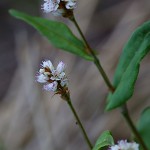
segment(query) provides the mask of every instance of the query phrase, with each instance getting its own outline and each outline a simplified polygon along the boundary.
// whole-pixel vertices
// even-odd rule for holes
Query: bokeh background
[[[30,14],[64,22],[68,25],[79,38],[79,36],[73,24],[64,18],[55,17],[50,14],[44,14],[40,8],[43,0],[1,0],[0,3],[0,87],[0,150],[78,150],[87,150],[88,148],[72,115],[66,103],[57,96],[53,96],[53,94],[42,90],[42,86],[35,82],[35,75],[40,66],[40,62],[44,59],[50,59],[56,66],[60,60],[66,62],[67,67],[66,71],[70,82],[69,86],[71,93],[72,101],[84,125],[93,144],[102,131],[107,130],[111,130],[115,140],[122,139],[130,139],[131,132],[120,114],[119,109],[108,112],[104,112],[108,90],[102,78],[93,64],[66,52],[56,49],[43,37],[31,27],[23,22],[9,16],[8,9],[13,8],[26,12]],[[124,44],[137,26],[150,19],[150,0],[79,0],[75,13],[76,18],[92,48],[97,50],[98,56],[111,81]],[[136,85],[134,95],[128,103],[129,111],[135,123],[137,122],[141,112],[146,106],[150,105],[150,55],[147,55],[142,62],[140,71]]]

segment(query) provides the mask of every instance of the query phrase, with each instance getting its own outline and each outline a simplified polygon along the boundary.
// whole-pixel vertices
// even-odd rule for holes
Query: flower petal
[[[74,0],[69,0],[66,5],[67,10],[68,9],[72,9],[76,8],[76,1]]]
[[[61,83],[60,83],[62,87],[67,86],[68,86],[68,79],[67,78],[63,80],[61,80]]]
[[[43,86],[44,90],[55,92],[56,92],[58,83],[55,81],[49,84],[47,84]]]
[[[42,65],[44,68],[48,68],[53,72],[54,71],[54,67],[51,61],[49,60],[45,61],[44,62],[43,60]]]
[[[122,140],[118,141],[118,144],[116,145],[114,145],[110,147],[110,150],[139,150],[139,144],[138,144],[134,142],[129,143],[131,142],[127,142],[127,140]]]
[[[44,0],[45,2],[42,6],[42,8],[46,14],[47,13],[52,12],[57,10],[59,6],[60,0]]]
[[[58,67],[57,65],[56,71],[59,73],[63,72],[65,69],[65,64],[61,61],[60,63],[59,61]]]
[[[49,78],[47,78],[49,77],[42,74],[40,74],[36,76],[36,81],[42,83],[46,83]]]
[[[63,79],[65,76],[65,72],[62,72],[58,75],[59,79]]]

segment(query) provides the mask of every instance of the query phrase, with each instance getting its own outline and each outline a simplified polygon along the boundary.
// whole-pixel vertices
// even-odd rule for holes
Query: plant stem
[[[94,63],[98,69],[104,80],[109,89],[109,90],[113,92],[114,90],[114,88],[109,80],[109,79],[106,74],[100,63],[99,59],[97,58],[94,52],[91,48],[83,34],[74,16],[70,19],[73,23],[74,23],[82,38],[85,44],[87,49],[86,49],[88,53],[92,55],[94,59]]]
[[[144,150],[148,150],[144,142],[136,128],[133,123],[129,114],[128,109],[126,104],[124,104],[121,108],[121,112],[128,125],[136,138],[141,145],[143,149]]]
[[[74,16],[71,18],[70,19],[75,25],[83,40],[86,46],[87,50],[88,53],[92,55],[94,59],[94,63],[98,69],[104,80],[110,91],[113,93],[115,90],[114,86],[112,85],[102,66],[101,65],[100,61],[99,60],[96,56],[94,52],[88,43],[81,30]],[[129,114],[128,111],[126,104],[126,102],[122,107],[121,105],[122,114],[126,121],[129,127],[138,141],[141,145],[143,149],[144,150],[148,150],[143,140],[137,130],[133,123]]]
[[[77,123],[79,126],[86,141],[90,149],[91,150],[92,150],[93,147],[90,141],[84,128],[75,110],[70,99],[70,98],[69,96],[66,100],[74,116],[77,121]]]

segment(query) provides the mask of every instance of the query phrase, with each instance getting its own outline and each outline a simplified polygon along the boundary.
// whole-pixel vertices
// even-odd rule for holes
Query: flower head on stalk
[[[68,18],[72,16],[73,14],[73,9],[76,8],[76,0],[44,0],[44,4],[43,4],[41,9],[43,9],[45,13],[53,12],[51,13],[55,14],[53,15],[66,17]]]
[[[127,140],[121,140],[117,142],[119,143],[115,145],[114,145],[109,148],[109,150],[139,150],[139,144],[138,144],[135,142],[133,142],[129,143],[131,142],[127,142]]]
[[[65,65],[62,61],[58,63],[56,70],[50,60],[47,60],[42,62],[41,67],[37,75],[36,76],[36,81],[40,83],[43,83],[44,84],[43,87],[44,90],[51,91],[55,93],[55,94],[59,94],[63,97],[64,96],[68,96],[65,94],[69,94],[68,85],[68,80],[65,73]]]

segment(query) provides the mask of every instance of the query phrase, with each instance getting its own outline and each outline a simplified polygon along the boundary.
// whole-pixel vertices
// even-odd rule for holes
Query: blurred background
[[[64,18],[55,17],[50,14],[44,14],[40,8],[43,3],[43,0],[28,0],[24,1],[20,0],[1,0],[0,3],[0,88],[0,150],[78,150],[87,150],[88,148],[78,127],[73,116],[70,111],[66,103],[57,96],[53,96],[53,94],[42,90],[42,86],[35,82],[35,75],[39,68],[42,60],[49,59],[57,65],[59,61],[64,61],[67,66],[67,74],[70,82],[69,86],[71,93],[72,101],[84,125],[93,144],[102,131],[107,130],[111,130],[115,140],[122,139],[130,139],[131,132],[120,114],[119,109],[108,112],[104,112],[108,90],[102,78],[93,64],[71,54],[55,48],[43,37],[35,30],[28,25],[12,17],[8,13],[8,9],[13,8],[23,11],[30,14],[64,22],[68,25],[79,38],[79,36],[73,24]],[[113,80],[113,75],[123,47],[129,37],[134,29],[145,21],[150,20],[150,0],[80,0],[75,11],[75,15],[81,28],[92,47],[98,51],[98,56],[110,79]],[[147,55],[142,62],[140,72],[136,83],[135,92],[132,98],[128,103],[129,111],[135,123],[136,123],[141,112],[146,106],[150,105],[150,55]]]

